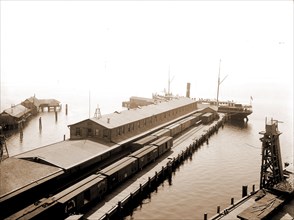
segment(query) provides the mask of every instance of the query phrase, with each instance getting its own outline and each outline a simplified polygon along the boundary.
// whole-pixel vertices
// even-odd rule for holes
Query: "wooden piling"
[[[231,205],[234,205],[234,198],[231,198]]]
[[[56,112],[55,110],[55,120],[57,123],[58,119],[57,110]]]
[[[207,213],[204,213],[204,220],[207,220]]]
[[[248,195],[247,192],[247,187],[248,189],[247,184],[246,186],[242,186],[242,198],[246,197]]]
[[[219,215],[220,211],[220,206],[217,206],[217,212]]]
[[[255,185],[253,183],[252,188],[252,195],[255,191]]]
[[[39,121],[39,130],[42,130],[42,118],[40,116]]]

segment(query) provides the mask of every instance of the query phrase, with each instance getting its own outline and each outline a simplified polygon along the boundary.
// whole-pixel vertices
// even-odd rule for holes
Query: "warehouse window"
[[[76,129],[76,136],[80,136],[81,134],[81,130],[78,126]]]

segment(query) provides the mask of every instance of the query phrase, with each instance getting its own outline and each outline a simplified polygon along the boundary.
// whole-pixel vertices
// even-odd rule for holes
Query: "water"
[[[187,160],[173,175],[171,186],[166,181],[159,187],[157,192],[151,193],[151,198],[144,201],[142,206],[135,209],[132,215],[125,219],[203,219],[204,213],[208,213],[208,217],[214,216],[218,205],[222,209],[229,205],[232,197],[236,201],[241,198],[241,190],[243,185],[248,185],[248,191],[250,192],[254,183],[255,189],[259,189],[259,180],[261,157],[261,145],[259,132],[264,130],[266,116],[282,121],[279,125],[279,129],[282,133],[280,140],[283,162],[289,162],[293,167],[293,119],[292,112],[293,108],[292,97],[288,99],[276,99],[273,103],[268,97],[255,98],[253,105],[253,114],[249,116],[249,121],[247,125],[235,123],[229,123],[209,140],[209,144],[204,144],[193,156],[191,160]],[[68,125],[89,117],[89,94],[85,91],[78,96],[74,95],[77,91],[72,95],[55,91],[42,98],[55,98],[69,105],[69,114],[65,116],[65,105],[59,114],[57,123],[54,112],[41,113],[30,121],[25,128],[22,139],[18,133],[10,137],[7,142],[10,156],[45,145],[63,140],[64,134],[68,139],[69,133]],[[119,95],[115,97],[96,97],[90,93],[95,102],[100,104],[102,114],[113,112],[121,108],[121,102],[129,99]],[[42,117],[42,131],[39,130],[39,117]],[[90,114],[92,117],[96,106],[92,106]]]

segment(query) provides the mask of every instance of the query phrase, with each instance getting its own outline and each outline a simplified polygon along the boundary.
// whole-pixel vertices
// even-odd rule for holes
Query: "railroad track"
[[[187,137],[188,137],[196,133],[202,129],[205,126],[201,124],[201,125],[191,128],[191,129],[184,133],[174,140],[172,149],[176,147],[187,139]]]

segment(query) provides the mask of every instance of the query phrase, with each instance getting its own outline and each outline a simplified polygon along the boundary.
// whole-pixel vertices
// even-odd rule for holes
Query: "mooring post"
[[[42,130],[42,118],[40,116],[39,121],[39,130]]]
[[[207,220],[207,213],[204,213],[204,220]]]
[[[231,198],[231,205],[234,205],[234,198]]]
[[[217,206],[217,212],[219,215],[220,211],[220,206]]]
[[[68,113],[68,104],[66,104],[65,114],[67,115]]]
[[[247,185],[243,186],[242,187],[242,198],[246,197],[247,195]]]
[[[255,185],[253,183],[252,188],[252,195],[255,191]]]
[[[20,133],[20,141],[22,144],[23,140],[23,130],[21,130]]]

